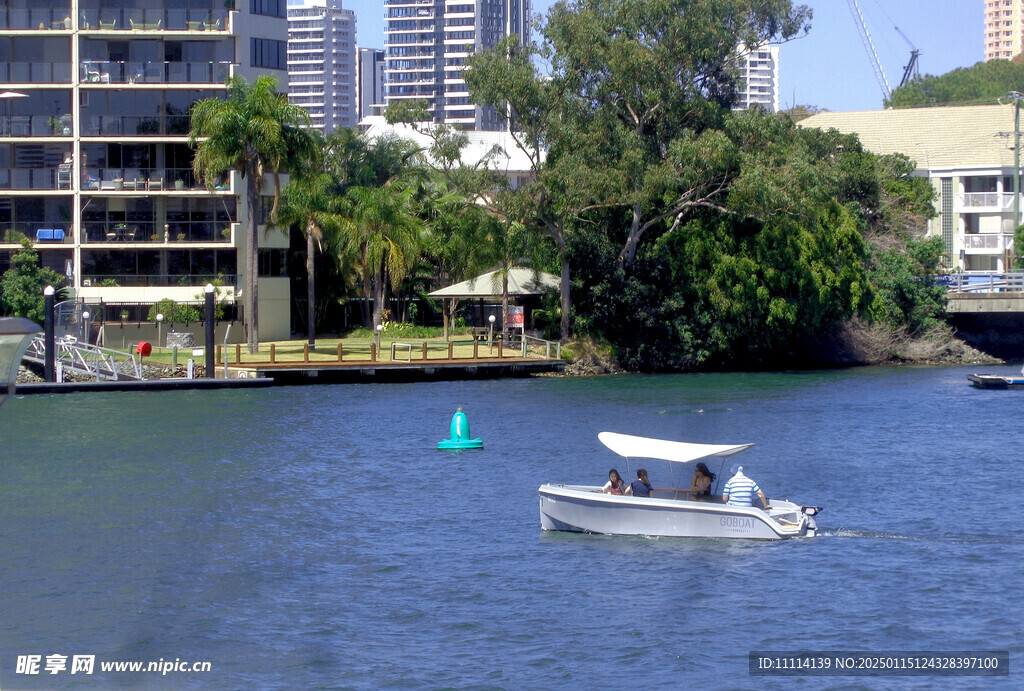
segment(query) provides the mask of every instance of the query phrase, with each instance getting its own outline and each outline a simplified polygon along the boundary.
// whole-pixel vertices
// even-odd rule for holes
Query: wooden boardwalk
[[[515,348],[503,348],[500,341],[491,346],[476,339],[467,342],[455,341],[441,343],[393,341],[382,346],[379,351],[371,344],[355,348],[338,345],[336,353],[329,349],[310,350],[306,345],[284,349],[272,344],[255,359],[243,353],[241,345],[230,346],[227,353],[228,378],[271,378],[277,383],[313,383],[313,379],[324,382],[367,381],[418,381],[510,377],[562,371],[567,363],[558,356],[557,343],[543,342],[546,347],[529,349],[520,344]],[[218,376],[224,377],[225,353],[217,347]]]
[[[313,379],[326,383],[362,381],[421,381],[511,377],[562,371],[566,363],[562,359],[530,357],[504,357],[500,358],[464,358],[399,361],[368,360],[335,362],[292,362],[228,364],[229,378],[271,378],[277,383],[312,383]]]

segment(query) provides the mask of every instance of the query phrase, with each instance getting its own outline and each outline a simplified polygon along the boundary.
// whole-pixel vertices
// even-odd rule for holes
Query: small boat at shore
[[[736,538],[771,540],[816,536],[817,528],[814,516],[822,509],[773,498],[769,500],[770,509],[724,504],[721,495],[697,498],[681,485],[687,463],[714,458],[726,459],[754,445],[715,445],[678,442],[606,432],[597,435],[605,446],[626,459],[658,459],[673,463],[674,487],[654,488],[650,497],[605,494],[599,486],[546,484],[539,487],[541,525],[544,530],[595,533],[599,534],[677,537]]]

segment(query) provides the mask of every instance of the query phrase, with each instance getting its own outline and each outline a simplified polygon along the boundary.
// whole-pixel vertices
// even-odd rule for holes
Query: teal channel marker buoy
[[[438,449],[448,450],[455,449],[462,449],[483,448],[483,443],[482,438],[470,439],[470,430],[468,420],[460,406],[452,418],[450,429],[450,438],[443,440],[438,443]]]

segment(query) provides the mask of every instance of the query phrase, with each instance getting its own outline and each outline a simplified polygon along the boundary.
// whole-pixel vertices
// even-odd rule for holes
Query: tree
[[[573,218],[588,208],[588,198],[577,184],[581,178],[572,176],[572,163],[562,159],[563,167],[548,165],[547,148],[557,140],[562,128],[561,114],[569,110],[561,84],[540,73],[535,63],[548,57],[550,52],[535,45],[521,45],[518,36],[509,36],[492,49],[467,59],[468,69],[463,73],[472,98],[476,102],[493,106],[506,115],[506,131],[530,162],[530,178],[518,187],[493,191],[491,209],[508,223],[516,224],[524,230],[534,229],[550,238],[555,245],[560,276],[560,337],[564,340],[570,336],[571,290],[572,269],[568,255],[567,225]]]
[[[374,328],[381,324],[386,290],[385,282],[396,288],[420,256],[423,224],[415,204],[415,187],[400,178],[394,178],[380,187],[352,187],[346,195],[347,208],[343,225],[344,242],[359,252],[373,307],[371,324]]]
[[[193,107],[189,144],[196,149],[193,167],[198,178],[212,188],[218,178],[233,169],[238,171],[246,183],[246,203],[249,221],[246,237],[246,281],[244,291],[244,305],[248,351],[254,353],[258,345],[258,231],[260,199],[265,174],[272,174],[274,182],[274,203],[270,216],[272,221],[276,214],[280,191],[279,173],[287,163],[303,159],[302,151],[309,155],[311,140],[301,126],[309,126],[309,115],[303,108],[289,104],[285,94],[278,93],[276,79],[262,74],[250,85],[242,76],[227,79],[228,92],[225,100],[213,98],[199,101]]]
[[[318,134],[313,135],[318,154],[312,159],[295,166],[293,175],[283,193],[276,224],[286,227],[298,225],[306,241],[307,317],[308,344],[315,347],[316,316],[315,261],[317,250],[327,246],[332,248],[338,246],[344,211],[341,196],[352,179],[352,171],[363,157],[366,148],[361,140],[346,130],[325,140]]]
[[[931,214],[932,189],[927,180],[912,176],[914,164],[902,156],[878,156],[864,151],[856,136],[795,126],[791,121],[756,110],[725,115],[720,129],[706,131],[718,154],[703,166],[726,165],[730,179],[717,204],[696,208],[683,223],[672,223],[640,245],[631,271],[608,269],[620,249],[618,228],[626,216],[610,208],[600,217],[592,215],[595,230],[578,236],[570,250],[585,297],[578,304],[578,327],[611,340],[623,365],[643,370],[682,370],[737,366],[750,368],[808,363],[837,337],[841,326],[854,315],[899,320],[909,315],[929,315],[930,290],[898,292],[893,285],[876,280],[875,259],[887,248],[898,257],[908,253],[910,238]]]
[[[10,267],[0,279],[0,312],[8,316],[24,317],[40,324],[44,323],[45,315],[43,290],[48,285],[58,288],[64,281],[64,277],[52,269],[41,266],[38,252],[34,249],[30,240],[22,239],[21,248],[12,255]]]
[[[421,188],[420,197],[426,223],[423,248],[434,264],[434,276],[443,286],[459,282],[478,272],[486,270],[490,258],[487,254],[489,240],[486,230],[495,219],[479,205],[465,203],[465,198],[453,192],[448,181],[443,176],[431,176]],[[459,301],[454,298],[444,299],[442,310],[444,338],[448,340]]]
[[[927,75],[916,78],[895,90],[885,102],[886,107],[902,108],[925,106],[961,105],[973,103],[993,104],[1009,92],[1024,90],[1024,65],[1017,61],[991,60],[978,63],[971,67],[958,68],[940,76]]]
[[[626,270],[632,265],[639,241],[649,230],[667,223],[679,224],[692,210],[706,206],[717,207],[728,182],[727,152],[718,148],[723,141],[713,133],[737,92],[736,54],[741,45],[752,46],[791,38],[807,30],[811,12],[806,6],[794,6],[787,0],[645,0],[638,2],[606,2],[602,0],[582,0],[574,4],[555,5],[544,34],[553,47],[552,72],[573,97],[574,160],[580,161],[580,146],[591,148],[593,164],[574,165],[574,169],[589,175],[610,168],[614,175],[603,197],[595,197],[595,203],[620,205],[629,212],[628,231],[616,263]]]
[[[739,45],[756,46],[772,40],[786,40],[806,30],[811,10],[783,0],[641,0],[634,2],[581,0],[554,5],[543,30],[544,45],[520,47],[511,39],[470,60],[465,75],[473,100],[493,105],[508,116],[508,129],[533,160],[534,181],[510,194],[509,208],[535,209],[534,217],[515,219],[542,228],[556,242],[562,274],[562,335],[567,335],[570,304],[569,230],[611,207],[628,211],[626,234],[616,261],[621,269],[631,268],[641,237],[652,228],[677,227],[693,209],[717,205],[727,186],[729,168],[723,138],[703,133],[718,124],[735,95],[737,85],[736,56]],[[540,75],[533,62],[537,54],[551,65],[550,75]]]

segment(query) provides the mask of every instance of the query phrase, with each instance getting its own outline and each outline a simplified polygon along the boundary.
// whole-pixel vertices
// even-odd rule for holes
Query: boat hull
[[[816,529],[814,519],[802,512],[799,505],[787,501],[773,500],[771,513],[758,508],[726,505],[718,502],[677,499],[667,492],[658,492],[651,498],[604,494],[594,487],[555,485],[547,484],[539,488],[541,526],[545,530],[583,532],[616,535],[640,535],[645,536],[731,538],[763,540],[776,540],[815,535]]]

